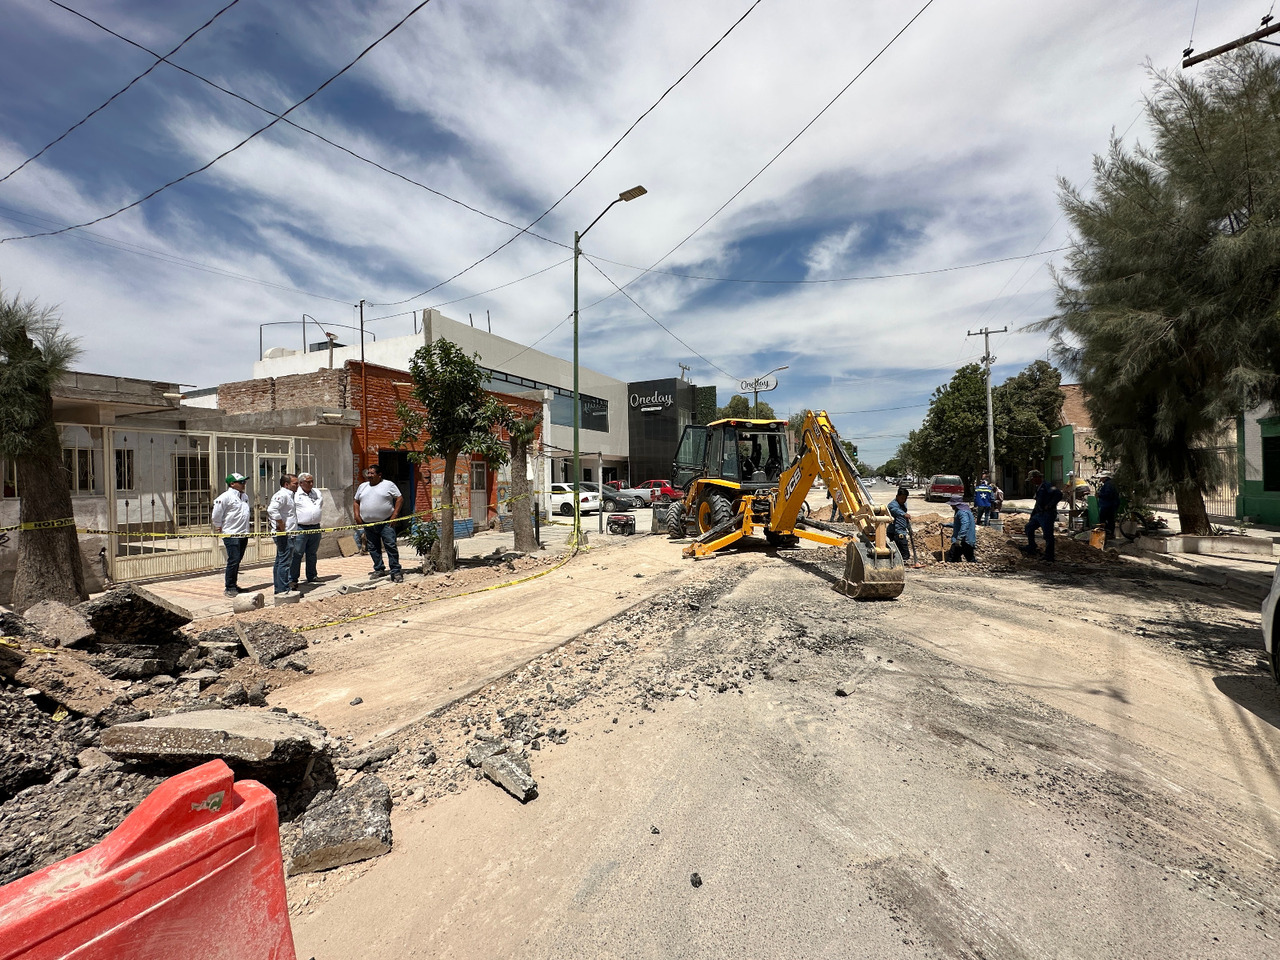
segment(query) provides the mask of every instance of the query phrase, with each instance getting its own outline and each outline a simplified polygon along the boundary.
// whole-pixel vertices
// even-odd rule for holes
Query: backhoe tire
[[[730,521],[733,516],[733,509],[729,500],[717,491],[712,490],[707,492],[699,503],[697,516],[699,531],[704,533]]]
[[[681,539],[686,536],[685,525],[685,509],[683,503],[676,502],[669,507],[666,514],[666,528],[670,539]]]

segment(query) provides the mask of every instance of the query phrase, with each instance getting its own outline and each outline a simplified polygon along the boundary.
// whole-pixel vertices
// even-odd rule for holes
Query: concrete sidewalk
[[[233,602],[224,596],[224,569],[220,569],[140,584],[150,591],[186,609],[197,619],[229,613]],[[313,585],[302,584],[303,602],[335,595],[343,584],[368,582],[373,563],[366,553],[348,557],[337,556],[319,559],[317,566],[321,582]],[[455,541],[460,558],[477,558],[491,554],[496,550],[512,550],[515,535],[510,532],[484,531],[471,537]],[[264,594],[268,607],[273,601],[272,563],[260,563],[241,567],[239,581],[241,588]],[[563,553],[572,530],[571,522],[559,518],[541,525],[542,542],[549,553]],[[400,541],[400,561],[407,578],[419,577],[421,560],[408,544]],[[638,530],[642,520],[647,530],[648,511],[636,511]],[[583,523],[590,538],[595,532],[593,515]]]

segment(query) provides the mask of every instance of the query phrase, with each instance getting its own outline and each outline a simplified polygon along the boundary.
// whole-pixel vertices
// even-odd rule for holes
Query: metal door
[[[486,529],[488,521],[487,470],[485,462],[471,462],[470,515],[477,529]]]

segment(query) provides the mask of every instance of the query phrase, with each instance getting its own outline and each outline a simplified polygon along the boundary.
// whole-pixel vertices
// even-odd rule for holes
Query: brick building
[[[397,484],[405,498],[404,513],[425,512],[434,514],[441,502],[444,464],[440,458],[421,465],[412,463],[409,450],[394,449],[402,429],[396,408],[404,401],[421,413],[426,411],[411,398],[410,376],[405,370],[348,359],[341,367],[223,384],[217,390],[217,406],[227,414],[262,414],[304,407],[327,408],[341,411],[346,422],[352,424],[350,439],[353,478],[365,467],[377,462],[385,476]],[[471,518],[478,528],[488,527],[505,509],[505,487],[510,469],[490,470],[481,458],[459,458],[455,480],[455,493],[459,506],[457,519]],[[494,392],[494,396],[521,415],[534,416],[542,412],[542,400]],[[354,490],[344,491],[344,503],[349,506]]]

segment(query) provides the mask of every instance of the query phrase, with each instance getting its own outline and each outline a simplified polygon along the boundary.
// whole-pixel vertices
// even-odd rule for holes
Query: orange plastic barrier
[[[275,797],[266,787],[254,781],[233,782],[232,770],[217,759],[161,783],[105,840],[88,850],[0,888],[0,960],[55,960],[186,960],[296,960],[286,901]]]

